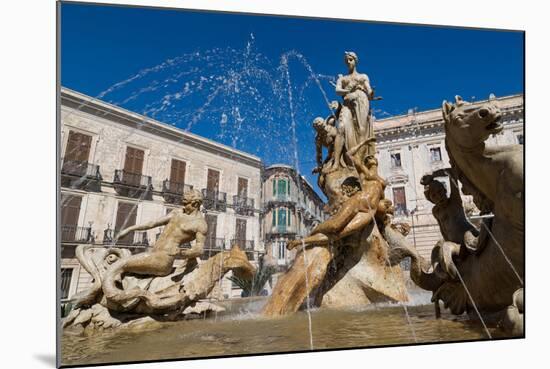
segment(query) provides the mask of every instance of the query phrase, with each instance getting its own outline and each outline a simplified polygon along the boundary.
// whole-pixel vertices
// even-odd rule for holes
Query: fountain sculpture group
[[[376,98],[367,76],[357,72],[358,56],[352,52],[345,52],[348,75],[339,75],[335,91],[343,100],[330,103],[331,113],[327,118],[316,118],[313,123],[316,134],[318,184],[328,199],[327,210],[331,216],[314,229],[308,237],[290,242],[287,248],[298,250],[293,264],[279,280],[262,311],[264,316],[275,317],[295,312],[305,305],[338,308],[354,307],[377,302],[406,302],[408,297],[400,262],[405,258],[411,258],[411,278],[419,287],[432,292],[438,310],[440,300],[453,314],[476,313],[480,317],[497,314],[503,327],[514,334],[523,334],[524,214],[523,145],[488,147],[484,144],[489,136],[501,131],[500,112],[493,101],[474,107],[457,96],[455,104],[443,102],[442,112],[445,125],[445,141],[451,168],[427,174],[421,180],[428,200],[434,203],[433,214],[439,225],[443,239],[434,246],[431,261],[424,260],[405,238],[409,228],[407,224],[392,223],[393,203],[384,197],[385,180],[379,177],[370,101]],[[115,247],[107,249],[84,245],[77,248],[77,259],[93,277],[93,286],[74,298],[74,309],[64,321],[64,326],[114,327],[130,325],[147,317],[172,320],[184,318],[187,314],[219,309],[216,305],[201,302],[228,270],[243,278],[251,278],[255,270],[239,247],[216,255],[198,266],[195,258],[201,254],[207,226],[200,211],[201,194],[193,190],[183,195],[183,208],[157,221],[123,230],[120,236],[132,231],[165,226],[162,234],[151,251],[135,255]],[[478,230],[465,216],[458,182],[464,194],[471,195],[484,218]],[[448,198],[438,176],[449,176],[452,189]],[[182,252],[180,245],[194,239],[195,246]],[[176,255],[182,255],[185,262],[174,269]],[[327,155],[323,160],[323,148],[327,149]]]

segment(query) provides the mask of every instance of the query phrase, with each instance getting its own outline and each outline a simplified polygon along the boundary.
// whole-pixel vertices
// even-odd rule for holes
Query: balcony
[[[292,208],[297,206],[298,201],[296,196],[289,194],[278,194],[272,195],[267,197],[264,203],[265,210],[268,210],[274,207],[280,206],[284,206]]]
[[[296,233],[296,229],[294,227],[290,226],[280,225],[276,225],[278,226],[273,226],[269,229],[266,231],[268,238],[271,237],[287,237],[291,238],[295,237]]]
[[[215,190],[206,189],[202,189],[203,201],[203,205],[205,209],[210,210],[214,210],[222,212],[226,212],[227,204],[226,193]]]
[[[204,248],[207,250],[214,250],[219,251],[224,249],[225,247],[225,239],[223,238],[206,238],[205,241]]]
[[[152,200],[152,192],[153,188],[152,183],[152,178],[141,174],[131,173],[124,170],[115,170],[113,183],[115,190],[119,195],[135,198],[140,198],[150,200]]]
[[[254,214],[254,199],[246,197],[243,197],[237,195],[233,196],[233,208],[235,212],[236,213],[240,215],[251,216],[255,215]]]
[[[93,235],[91,231],[91,227],[80,227],[72,225],[61,225],[61,241],[64,243],[93,243],[94,241]]]
[[[232,239],[230,243],[232,247],[236,245],[242,250],[249,251],[254,251],[254,240],[234,239]]]
[[[174,204],[182,204],[182,199],[183,193],[193,189],[192,185],[170,181],[167,179],[163,181],[162,194],[166,202]]]
[[[74,188],[97,192],[101,192],[101,183],[102,179],[99,166],[97,165],[75,160],[67,160],[63,159],[61,166],[61,186],[64,187]]]
[[[140,247],[142,248],[149,247],[149,241],[147,236],[147,232],[132,232],[121,238],[117,240],[116,245],[114,242],[114,238],[121,230],[115,230],[108,228],[104,232],[103,244],[109,244],[118,246],[129,247]]]

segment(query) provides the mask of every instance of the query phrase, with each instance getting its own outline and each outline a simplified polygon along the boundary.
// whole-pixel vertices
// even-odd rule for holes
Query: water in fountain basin
[[[303,311],[280,319],[264,319],[258,313],[265,301],[264,297],[247,303],[247,299],[237,299],[233,302],[234,310],[221,313],[217,321],[203,319],[166,323],[159,329],[132,332],[118,331],[114,333],[105,332],[88,336],[65,334],[62,338],[62,364],[96,363],[145,360],[202,357],[273,352],[306,351],[310,350],[307,313]],[[414,343],[401,305],[369,305],[357,310],[335,310],[311,309],[311,322],[315,327],[315,349],[327,349],[389,345]],[[442,311],[442,319],[435,319],[432,305],[409,306],[410,319],[414,322],[417,342],[436,342],[486,339],[486,334],[477,322],[470,321],[466,315],[457,317]],[[495,329],[490,327],[493,337],[503,335]]]

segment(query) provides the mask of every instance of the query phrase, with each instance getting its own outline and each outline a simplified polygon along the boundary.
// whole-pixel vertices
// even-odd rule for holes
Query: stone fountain
[[[132,226],[121,231],[118,237],[122,237],[130,232],[164,226],[162,233],[151,251],[133,255],[129,250],[115,247],[99,248],[92,245],[79,245],[76,250],[77,259],[93,278],[92,286],[73,298],[74,308],[62,323],[64,328],[83,328],[87,330],[146,326],[156,321],[174,321],[208,313],[222,311],[222,307],[203,301],[227,272],[232,271],[235,276],[245,279],[252,277],[256,269],[250,264],[245,253],[236,245],[229,251],[219,253],[198,266],[196,258],[202,254],[207,231],[207,224],[201,212],[202,196],[196,189],[184,193],[182,209],[175,210],[163,218],[141,225]],[[180,245],[195,240],[194,246],[190,249],[181,249]],[[183,257],[183,262],[175,268],[174,263],[177,256]]]
[[[334,91],[343,98],[341,102],[335,101],[330,104],[332,112],[326,119],[316,118],[312,124],[316,132],[317,162],[318,184],[328,199],[327,210],[332,216],[314,229],[307,238],[290,242],[288,248],[300,249],[291,267],[279,280],[263,310],[265,316],[275,317],[295,312],[306,302],[308,306],[310,301],[316,306],[343,308],[362,306],[375,302],[407,302],[407,293],[402,272],[399,265],[391,260],[391,249],[385,230],[392,232],[391,221],[392,206],[390,201],[384,198],[385,181],[379,176],[370,103],[375,97],[367,75],[357,72],[358,56],[352,52],[346,52],[344,57],[348,70],[348,75],[339,75]],[[323,160],[323,147],[329,153]]]

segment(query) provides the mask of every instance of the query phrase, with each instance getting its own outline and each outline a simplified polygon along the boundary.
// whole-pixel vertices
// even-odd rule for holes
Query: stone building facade
[[[408,237],[422,255],[429,258],[432,247],[441,237],[437,224],[431,213],[432,204],[426,200],[420,180],[423,175],[438,169],[450,167],[448,154],[445,148],[443,119],[441,108],[420,112],[411,111],[407,114],[376,120],[374,124],[380,175],[388,181],[385,196],[392,200],[396,209],[396,220],[406,222],[413,225]],[[503,132],[488,138],[488,145],[524,144],[524,122],[523,95],[513,95],[496,98],[496,102],[502,112]],[[473,207],[470,196],[464,196],[465,207]],[[487,99],[473,102],[474,106],[486,103]],[[450,188],[447,182],[445,187]]]
[[[178,206],[184,189],[193,188],[202,191],[204,198],[204,210],[209,229],[203,259],[238,243],[255,263],[264,251],[264,243],[260,236],[260,220],[262,177],[263,164],[258,157],[183,131],[168,125],[70,90],[63,87],[61,91],[60,181],[61,187],[60,229],[62,297],[66,299],[90,285],[91,277],[80,265],[75,257],[75,246],[84,243],[92,243],[100,247],[112,246],[114,237],[120,229],[159,218]],[[126,247],[135,252],[141,252],[152,246],[160,233],[159,228],[143,232],[134,232],[118,242],[116,247]],[[240,295],[240,291],[225,277],[221,289],[213,290],[213,296],[228,297]]]
[[[312,228],[324,220],[326,215],[323,209],[324,203],[305,178],[297,173],[295,169],[289,166],[281,164],[276,164],[266,168],[263,174],[263,187],[262,191],[263,205],[262,231],[266,253],[273,264],[277,265],[279,270],[285,270],[294,258],[296,250],[288,251],[286,247],[288,241],[297,238],[302,238],[308,235]]]

